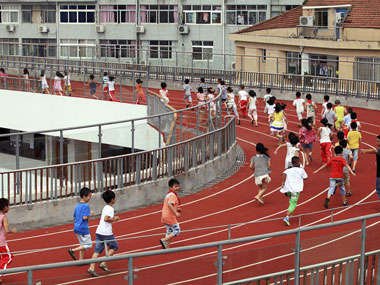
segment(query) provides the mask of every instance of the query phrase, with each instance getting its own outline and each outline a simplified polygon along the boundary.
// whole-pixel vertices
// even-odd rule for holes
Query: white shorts
[[[302,120],[303,116],[303,111],[301,112],[296,112],[297,114],[298,120]]]
[[[84,247],[86,249],[88,249],[92,247],[92,244],[91,235],[89,234],[86,235],[76,234],[80,245]]]
[[[258,185],[258,186],[263,184],[263,180],[266,179],[266,181],[268,184],[271,180],[270,176],[267,174],[261,176],[255,177],[255,184]]]

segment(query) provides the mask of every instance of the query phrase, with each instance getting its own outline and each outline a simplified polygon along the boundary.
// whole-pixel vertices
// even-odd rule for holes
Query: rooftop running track
[[[227,179],[198,193],[182,198],[183,217],[179,220],[183,231],[172,243],[173,247],[196,244],[227,239],[227,224],[239,224],[231,227],[231,237],[235,238],[289,229],[282,223],[289,201],[279,192],[282,168],[284,164],[285,148],[276,155],[272,154],[278,142],[269,135],[268,121],[263,113],[263,102],[258,102],[259,126],[254,128],[247,119],[241,119],[241,125],[237,126],[237,140],[245,155],[245,162],[237,172]],[[291,228],[330,222],[332,213],[334,221],[379,212],[380,205],[374,191],[375,187],[375,155],[361,155],[358,164],[356,177],[351,177],[353,196],[349,198],[349,206],[341,207],[341,197],[334,196],[327,211],[323,207],[328,181],[328,169],[312,174],[321,164],[318,142],[314,148],[312,165],[305,167],[309,177],[306,182],[295,213],[299,218],[291,218]],[[156,256],[134,260],[134,265],[136,270],[134,284],[216,284],[216,248],[209,249]],[[292,268],[294,263],[293,251],[295,236],[286,236],[279,238],[271,238],[246,244],[241,244],[225,247],[223,251],[224,261],[224,282]],[[66,261],[71,260],[66,250],[77,242],[72,230],[72,224],[51,227],[8,235],[9,246],[16,255],[11,267]],[[118,254],[160,249],[159,240],[165,231],[160,222],[161,204],[120,213],[121,220],[112,225],[120,246]],[[301,265],[306,265],[359,253],[360,245],[360,224],[352,224],[331,229],[302,233]],[[128,261],[115,261],[109,264],[112,273],[105,274],[97,268],[100,278],[91,278],[87,272],[87,265],[54,270],[33,272],[34,282],[41,280],[43,284],[127,284]],[[260,205],[254,198],[257,192],[248,162],[255,151],[256,142],[263,142],[270,150],[272,165],[272,179],[265,197],[265,205]],[[363,143],[361,147],[376,147],[376,135],[380,133],[379,116],[380,112],[355,108],[362,126]],[[368,232],[366,246],[366,251],[378,249],[380,227],[379,220],[367,221]],[[298,132],[298,124],[293,106],[287,105],[288,130]],[[25,284],[26,274],[5,275],[3,279],[5,284]],[[183,108],[182,92],[169,91],[170,104],[176,108]],[[86,93],[82,84],[75,82],[73,96],[82,96]],[[98,218],[90,220],[91,232],[93,237],[98,222]],[[92,249],[86,252],[86,259],[92,255]]]

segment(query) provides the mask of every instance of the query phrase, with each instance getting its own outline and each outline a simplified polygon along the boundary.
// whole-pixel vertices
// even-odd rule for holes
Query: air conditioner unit
[[[105,26],[103,25],[96,25],[96,32],[99,33],[104,33],[105,31]]]
[[[183,35],[188,34],[189,34],[190,31],[189,26],[185,25],[180,25],[178,28],[179,33]]]
[[[145,27],[143,26],[136,26],[136,33],[140,34],[144,34],[145,32]]]
[[[11,32],[15,32],[16,30],[16,26],[12,24],[8,24],[10,25],[6,25],[6,30],[11,33]]]
[[[39,27],[39,32],[42,33],[48,33],[49,31],[49,27],[42,25],[40,26]]]
[[[313,26],[314,24],[314,16],[301,16],[299,19],[299,25],[302,26]]]

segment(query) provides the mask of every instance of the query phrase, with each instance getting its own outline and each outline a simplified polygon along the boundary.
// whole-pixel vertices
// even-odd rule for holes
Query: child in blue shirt
[[[77,204],[75,208],[73,218],[74,216],[74,232],[78,239],[79,243],[78,247],[68,249],[69,254],[73,260],[76,260],[75,252],[79,250],[79,260],[82,260],[84,257],[84,251],[92,247],[92,242],[88,224],[88,221],[91,214],[90,208],[88,204],[89,200],[90,200],[93,192],[89,188],[85,187],[80,190],[80,196],[81,200]]]

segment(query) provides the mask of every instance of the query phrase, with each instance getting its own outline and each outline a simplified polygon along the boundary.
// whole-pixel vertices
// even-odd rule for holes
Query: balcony
[[[298,26],[297,29],[297,38],[312,39],[327,40],[331,40],[335,41],[340,39],[342,34],[342,30],[341,27],[328,27],[308,26]]]

